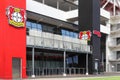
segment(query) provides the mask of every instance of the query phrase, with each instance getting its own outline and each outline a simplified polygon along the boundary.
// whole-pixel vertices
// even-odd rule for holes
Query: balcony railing
[[[45,48],[55,49],[62,50],[67,50],[65,51],[69,50],[67,51],[81,52],[87,52],[91,53],[90,48],[90,46],[86,44],[84,44],[80,43],[82,44],[74,42],[70,42],[66,40],[59,40],[52,38],[54,39],[42,37],[36,36],[27,36],[27,46],[35,46]]]
[[[110,32],[112,33],[110,35],[112,38],[116,38],[120,37],[119,33],[120,35],[120,29],[118,29]]]
[[[110,62],[120,62],[120,59],[109,59]]]
[[[110,49],[113,51],[120,51],[120,45],[109,45]]]

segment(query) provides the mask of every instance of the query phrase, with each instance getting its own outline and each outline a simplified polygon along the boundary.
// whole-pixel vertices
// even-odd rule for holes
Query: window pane
[[[78,56],[74,56],[73,58],[73,62],[77,64],[78,64]]]
[[[120,51],[117,51],[117,59],[120,59]]]
[[[69,31],[66,31],[66,36],[69,36]]]
[[[70,37],[74,37],[73,32],[70,32]]]
[[[41,24],[37,24],[38,29],[41,30],[42,30],[42,25]]]
[[[39,28],[36,30],[41,31],[43,31]]]
[[[37,29],[36,23],[32,23],[32,29]]]
[[[78,34],[76,33],[74,33],[74,38],[78,38]]]
[[[35,27],[36,27],[36,23],[32,23],[32,28]]]
[[[47,26],[48,30],[47,28],[48,32],[53,33],[54,31],[53,32],[53,27]]]
[[[61,31],[63,36],[65,36],[66,32],[66,31],[62,29]]]
[[[32,22],[28,21],[26,23],[27,28],[31,28],[31,23]]]
[[[43,26],[42,29],[42,30],[46,32],[47,30],[47,26],[45,25],[41,25]]]
[[[38,31],[42,31],[42,25],[41,24],[37,24],[37,29]]]

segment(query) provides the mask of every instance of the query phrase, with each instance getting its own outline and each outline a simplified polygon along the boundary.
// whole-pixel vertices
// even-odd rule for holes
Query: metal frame
[[[113,2],[112,2],[113,4],[113,16],[116,16],[116,10],[117,12],[116,7],[116,6],[120,7],[120,1],[118,0],[113,0]],[[107,2],[102,6],[102,10],[103,9],[106,7],[109,2],[111,2],[112,0],[107,0]]]

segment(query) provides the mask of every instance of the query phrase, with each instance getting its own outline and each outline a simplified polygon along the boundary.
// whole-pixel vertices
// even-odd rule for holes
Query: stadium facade
[[[104,8],[109,4],[105,3],[102,3],[105,0],[101,0],[101,6],[102,8],[101,7],[99,15],[100,21],[99,30],[94,33],[94,30],[90,30],[91,34],[92,32],[91,38],[94,34],[98,37],[93,39],[98,39],[99,37],[99,45],[100,49],[95,48],[96,45],[91,44],[91,42],[84,40],[79,39],[80,35],[79,36],[80,31],[84,31],[84,34],[89,30],[82,28],[86,26],[80,26],[80,20],[78,11],[79,9],[77,0],[23,0],[25,1],[17,0],[5,0],[0,2],[0,12],[1,16],[0,23],[0,45],[1,43],[0,50],[0,78],[4,79],[19,78],[27,78],[25,77],[30,76],[34,77],[36,76],[59,75],[63,75],[63,76],[75,74],[86,74],[86,75],[94,73],[98,73],[102,71],[108,71],[106,72],[115,71],[119,71],[119,60],[116,60],[116,56],[114,54],[119,54],[119,45],[115,46],[114,47],[109,45],[109,40],[113,40],[110,35],[113,34],[118,34],[114,31],[110,32],[111,22],[116,25],[116,20],[115,20],[117,17],[117,26],[119,26],[119,22],[120,22],[119,18],[114,15],[111,19],[110,16],[110,12],[107,11],[107,8]],[[99,58],[95,57],[95,55],[97,55],[96,51],[100,52],[99,53]],[[119,34],[117,37],[117,41],[119,42],[119,38],[118,40]],[[114,9],[117,9],[116,4]],[[101,36],[97,35],[101,33]],[[94,42],[92,43],[96,44],[98,43]],[[90,0],[93,1],[95,0]],[[109,60],[108,58],[109,55]],[[92,64],[93,66],[90,65]]]

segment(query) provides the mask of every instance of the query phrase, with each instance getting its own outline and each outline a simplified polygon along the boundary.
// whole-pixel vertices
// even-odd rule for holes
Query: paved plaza
[[[120,73],[104,73],[104,74],[90,75],[74,75],[68,76],[70,75],[64,76],[61,75],[57,76],[53,75],[55,76],[45,76],[37,77],[37,76],[34,78],[28,77],[30,78],[24,79],[22,80],[84,80],[88,78],[99,78],[111,76],[120,76]]]

